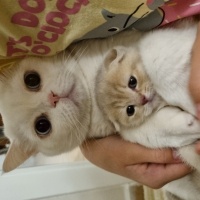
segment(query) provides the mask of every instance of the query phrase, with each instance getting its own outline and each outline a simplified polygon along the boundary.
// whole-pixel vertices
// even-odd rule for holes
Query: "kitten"
[[[107,51],[117,45],[129,46],[134,44],[142,34],[135,31],[127,31],[110,38],[99,40],[84,41],[80,43],[72,45],[65,51],[56,56],[50,57],[28,57],[17,63],[9,68],[2,69],[0,76],[0,91],[1,95],[0,102],[0,112],[3,118],[5,135],[10,139],[11,143],[3,165],[3,170],[7,172],[16,168],[31,156],[40,153],[50,156],[56,155],[70,151],[81,144],[86,138],[93,137],[102,137],[111,134],[115,132],[114,126],[106,119],[96,103],[95,90],[96,75]]]
[[[196,154],[194,142],[200,138],[200,123],[195,117],[195,107],[189,94],[188,85],[190,66],[191,51],[196,36],[197,24],[190,23],[183,24],[178,27],[161,29],[145,34],[135,46],[130,48],[120,47],[116,47],[111,50],[105,58],[103,67],[98,74],[96,88],[97,101],[99,106],[105,114],[114,125],[116,129],[125,140],[138,143],[151,148],[161,148],[168,147],[177,148],[180,156],[183,160],[196,170],[191,174],[185,177],[167,184],[164,188],[169,192],[178,197],[185,200],[194,200],[199,199],[200,193],[200,184],[199,180],[200,174],[200,157]]]

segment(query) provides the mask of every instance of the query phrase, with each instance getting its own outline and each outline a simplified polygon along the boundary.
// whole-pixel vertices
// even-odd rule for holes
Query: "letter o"
[[[48,54],[51,50],[48,46],[42,45],[36,45],[38,46],[34,46],[31,50],[33,53],[37,54],[44,55]]]
[[[29,12],[32,13],[38,13],[42,12],[45,8],[45,4],[44,0],[33,0],[38,4],[34,7],[31,6],[27,3],[31,0],[19,0],[19,4],[23,10],[24,8],[24,10]]]
[[[47,23],[50,25],[58,27],[64,27],[68,25],[70,20],[69,20],[68,16],[63,13],[59,12],[51,12],[47,14],[46,19]],[[57,18],[61,20],[61,22],[59,22],[55,20]]]
[[[22,26],[33,27],[37,27],[37,26],[39,22],[38,18],[34,15],[34,14],[23,11],[16,13],[12,16],[11,21],[12,23],[17,24]]]

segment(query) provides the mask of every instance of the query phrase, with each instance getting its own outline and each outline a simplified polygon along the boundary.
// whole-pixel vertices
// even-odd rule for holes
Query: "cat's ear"
[[[122,61],[124,58],[126,53],[126,49],[123,47],[116,47],[109,51],[104,61],[104,65],[107,69],[111,66],[110,64],[114,62],[117,64],[121,62],[122,62]]]
[[[35,154],[36,151],[34,150],[24,150],[26,149],[22,146],[24,145],[19,145],[14,142],[13,141],[10,145],[9,149],[6,155],[3,165],[3,172],[8,172],[13,170],[19,166],[26,160],[30,157]]]
[[[120,127],[118,123],[117,122],[113,122],[113,124],[117,133],[120,133]]]

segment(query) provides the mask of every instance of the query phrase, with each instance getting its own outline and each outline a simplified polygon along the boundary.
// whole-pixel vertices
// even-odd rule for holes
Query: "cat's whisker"
[[[87,130],[85,128],[74,115],[74,113],[68,114],[67,117],[65,113],[69,112],[70,111],[66,111],[64,110],[62,114],[63,118],[67,120],[65,121],[69,121],[68,122],[70,126],[70,127],[74,127],[75,130],[70,132],[70,133],[72,140],[73,141],[74,141],[73,134],[75,134],[77,135],[75,135],[78,141],[80,142],[78,142],[79,144],[86,138],[81,138],[82,136],[81,134],[79,135],[78,136],[77,133],[81,133],[81,131],[79,130],[85,130],[83,129]],[[77,125],[77,121],[78,123],[80,126]]]
[[[87,51],[89,46],[87,44],[84,48],[80,48],[77,53],[76,56],[77,54],[76,59],[78,62],[84,55]]]
[[[76,131],[72,131],[71,128],[69,133],[68,131],[69,138],[70,139],[66,141],[66,145],[68,146],[72,146],[72,145],[74,141],[74,139],[73,134],[77,132]],[[68,116],[67,118],[66,116],[63,112],[62,117],[63,115],[63,119],[67,119],[64,121],[67,121],[69,126],[72,127],[74,126],[74,124],[70,117]]]
[[[74,119],[73,115],[69,115],[71,116],[69,117],[71,121],[73,128],[74,126],[77,131],[74,131],[74,135],[75,134],[78,141],[79,141],[78,144],[81,144],[82,143],[81,136],[83,135],[79,134],[80,135],[76,134],[81,132],[79,131],[80,129],[79,125],[78,127]]]
[[[84,132],[87,131],[87,128],[84,126],[83,125],[77,118],[77,117],[73,115],[71,116],[72,118],[72,122],[73,120],[75,127],[76,125],[77,130],[84,130]],[[84,138],[81,134],[79,135],[75,135],[77,136],[77,140],[78,138],[81,142],[86,139],[85,138],[85,136]],[[76,124],[77,122],[78,124],[79,125]]]
[[[87,128],[76,118],[78,117],[72,116],[75,122],[76,121],[81,127],[80,128],[87,130]]]
[[[78,47],[75,45],[71,51],[69,53],[66,59],[65,57],[62,58],[63,66],[67,66],[67,70],[64,70],[64,74],[63,71],[59,74],[60,76],[61,77],[66,77],[65,80],[68,80],[68,76],[69,77],[74,74],[79,66],[78,63],[78,61],[82,56],[86,50],[87,46],[83,48],[85,49],[80,48],[77,50]],[[63,88],[65,87],[63,87],[65,83],[66,82],[63,82],[61,78],[58,78],[58,82],[57,84]],[[70,59],[76,60],[74,62],[70,62],[72,61]],[[76,54],[74,55],[73,56],[74,52],[73,54],[74,50]],[[76,59],[76,55],[78,56]]]

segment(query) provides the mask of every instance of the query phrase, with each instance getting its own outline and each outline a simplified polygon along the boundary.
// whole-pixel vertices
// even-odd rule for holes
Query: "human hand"
[[[82,152],[87,159],[96,165],[106,170],[111,172],[128,178],[136,181],[140,183],[148,186],[152,188],[159,188],[171,181],[182,177],[191,172],[191,169],[180,161],[180,160],[172,150],[168,149],[163,149],[159,150],[149,149],[142,146],[125,141],[118,136],[117,135],[95,140],[87,140],[81,147]]]

